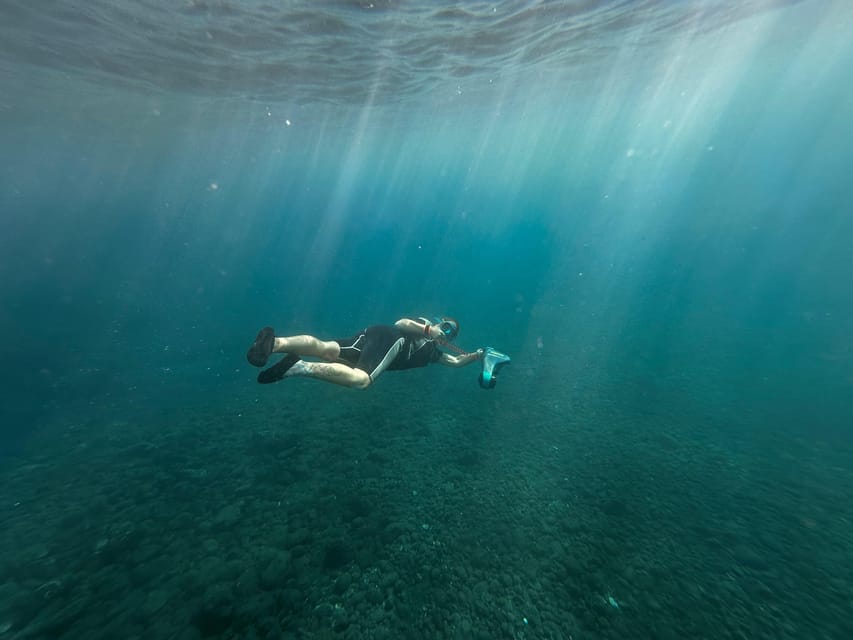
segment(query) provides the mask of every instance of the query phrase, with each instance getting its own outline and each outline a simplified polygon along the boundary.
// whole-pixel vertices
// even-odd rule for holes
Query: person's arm
[[[456,356],[444,353],[441,356],[437,362],[446,366],[455,367],[462,367],[482,359],[484,355],[484,350],[481,348],[474,352]]]
[[[405,318],[395,321],[395,326],[403,332],[412,336],[424,336],[435,339],[443,337],[443,333],[439,327],[428,322],[426,323]]]

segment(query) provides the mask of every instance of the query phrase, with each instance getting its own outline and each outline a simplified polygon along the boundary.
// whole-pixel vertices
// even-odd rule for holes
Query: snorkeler
[[[453,318],[439,318],[434,323],[425,318],[413,319],[404,318],[397,321],[393,326],[377,325],[368,327],[356,335],[343,339],[324,341],[309,335],[277,337],[272,327],[262,327],[247,353],[248,362],[257,367],[264,367],[272,353],[286,354],[279,362],[260,372],[257,379],[260,384],[269,384],[291,376],[309,377],[348,387],[365,389],[385,370],[400,370],[426,366],[433,362],[452,367],[461,367],[484,358],[487,350],[481,349],[468,353],[450,344],[459,333],[459,323]],[[453,355],[440,351],[440,346],[449,347],[459,354]],[[326,362],[304,361],[303,357],[319,358]]]

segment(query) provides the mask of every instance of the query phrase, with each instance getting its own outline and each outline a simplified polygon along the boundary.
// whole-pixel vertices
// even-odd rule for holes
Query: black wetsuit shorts
[[[404,335],[396,326],[375,325],[366,328],[360,333],[347,338],[334,340],[340,345],[340,354],[338,361],[362,370],[374,379],[385,370],[398,370],[425,366],[441,358],[441,353],[433,340],[426,338],[414,338]]]

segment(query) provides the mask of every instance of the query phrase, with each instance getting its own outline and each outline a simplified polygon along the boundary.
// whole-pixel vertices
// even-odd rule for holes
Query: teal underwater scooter
[[[493,389],[496,384],[499,371],[505,365],[511,362],[510,357],[488,346],[484,351],[484,355],[482,361],[482,369],[478,379],[480,386],[485,389]]]
[[[486,347],[483,354],[481,371],[478,377],[479,385],[485,389],[493,389],[496,384],[498,373],[503,366],[511,362],[510,357],[490,347]],[[434,324],[440,328],[444,335],[439,341],[444,347],[463,355],[468,355],[465,351],[451,342],[457,336],[459,328],[458,321],[448,318],[434,318]],[[430,322],[425,318],[421,318],[425,322]]]

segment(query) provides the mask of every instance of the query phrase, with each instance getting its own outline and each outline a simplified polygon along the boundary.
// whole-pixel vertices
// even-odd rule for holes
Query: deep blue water
[[[232,414],[246,404],[312,403],[312,394],[327,394],[310,415],[320,416],[338,396],[312,387],[258,389],[244,351],[260,326],[330,338],[405,316],[448,314],[461,319],[460,345],[468,349],[491,345],[514,357],[494,392],[479,391],[474,370],[406,374],[402,388],[438,394],[442,404],[472,403],[549,408],[569,431],[582,410],[586,430],[604,429],[594,418],[615,407],[623,415],[664,415],[671,433],[691,432],[724,451],[769,438],[796,443],[826,443],[843,457],[832,463],[845,487],[852,477],[853,347],[853,184],[853,87],[852,9],[846,2],[692,3],[464,3],[456,10],[437,11],[428,3],[328,3],[273,7],[253,2],[189,2],[172,11],[159,3],[5,3],[0,9],[0,327],[4,339],[0,377],[0,451],[26,461],[38,435],[153,415],[167,422],[174,411]],[[838,515],[839,541],[852,540],[850,512]],[[838,599],[853,602],[849,576]],[[374,410],[399,415],[378,396]]]

